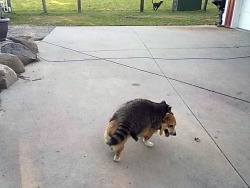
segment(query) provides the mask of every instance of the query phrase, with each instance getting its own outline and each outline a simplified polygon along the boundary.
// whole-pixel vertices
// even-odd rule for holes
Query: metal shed
[[[226,4],[224,16],[224,20],[223,25],[227,27],[234,28],[238,28],[250,31],[250,1],[248,0],[228,0]]]

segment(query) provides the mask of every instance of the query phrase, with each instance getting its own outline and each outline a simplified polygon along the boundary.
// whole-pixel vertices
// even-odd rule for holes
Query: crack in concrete
[[[168,82],[185,105],[197,121],[207,134],[214,143],[219,150],[220,151],[231,166],[238,175],[247,186],[248,187],[250,187],[246,181],[238,171],[236,168],[229,159],[223,151],[216,142],[215,140],[206,129],[199,119],[195,114],[190,107],[177,90],[174,86],[170,81],[170,80],[165,74],[155,59],[153,59],[155,63],[161,72],[167,80]],[[140,37],[134,29],[134,31],[135,33],[145,47],[152,58],[153,58],[153,56],[150,51],[147,47],[146,45]]]

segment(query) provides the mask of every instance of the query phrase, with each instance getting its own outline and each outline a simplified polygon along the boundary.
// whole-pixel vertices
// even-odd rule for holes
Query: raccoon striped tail
[[[108,145],[113,146],[111,145],[116,145],[120,143],[130,134],[130,131],[129,127],[123,125],[119,125],[118,128],[112,136],[111,134],[111,137],[107,143]]]

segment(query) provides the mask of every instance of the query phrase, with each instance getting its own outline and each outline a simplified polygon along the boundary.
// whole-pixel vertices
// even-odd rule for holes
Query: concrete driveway
[[[198,188],[247,188],[250,184],[250,32],[205,26],[201,27],[56,27],[39,45],[41,62],[28,65],[24,74],[26,80],[20,79],[7,90],[1,91],[0,130],[0,187],[47,188],[116,187]],[[103,134],[107,123],[112,114],[119,105],[134,98],[145,98],[158,102],[164,99],[171,105],[177,119],[177,136],[167,138],[155,134],[152,140],[156,146],[149,148],[139,142],[129,140],[122,154],[120,163],[113,162],[113,154],[103,140]],[[199,137],[200,143],[194,140]]]

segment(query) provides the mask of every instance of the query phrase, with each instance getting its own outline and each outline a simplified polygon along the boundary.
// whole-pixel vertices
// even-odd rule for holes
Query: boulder
[[[12,69],[5,65],[0,65],[0,89],[6,89],[8,88],[18,79],[16,74]]]
[[[38,53],[38,48],[35,42],[31,40],[26,37],[9,37],[9,39],[16,43],[18,43],[22,44],[32,51],[34,53]]]
[[[12,42],[7,42],[1,45],[1,52],[4,53],[9,53],[15,55],[22,61],[24,65],[26,65],[30,63],[38,60],[37,57],[37,55],[29,50],[28,48],[21,44]]]
[[[0,53],[0,64],[6,65],[7,66],[14,70],[17,74],[25,72],[25,69],[23,64],[20,59],[16,56],[11,54],[5,53]]]

